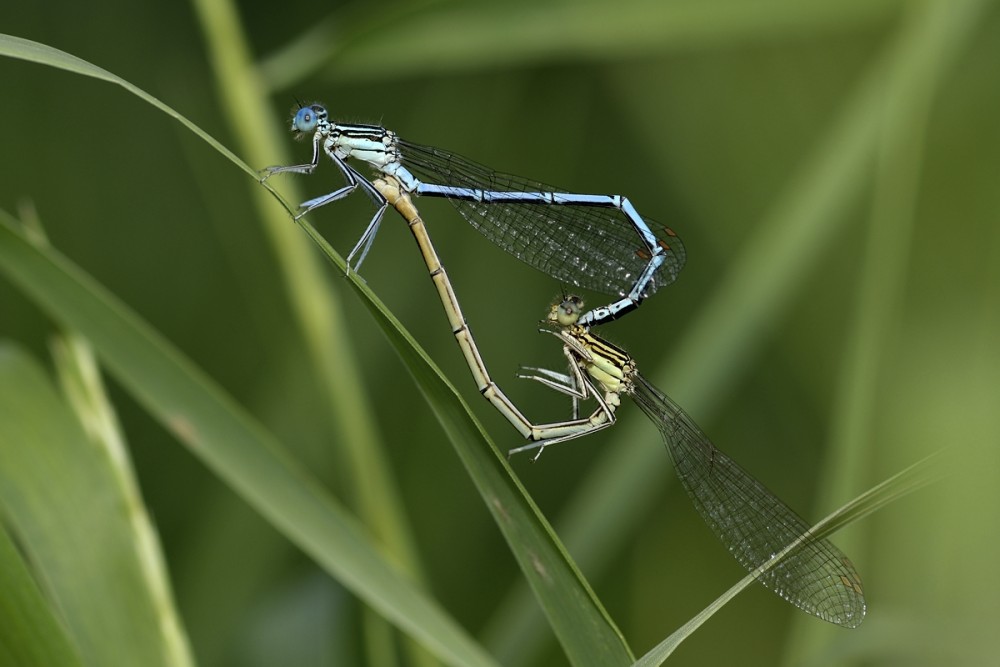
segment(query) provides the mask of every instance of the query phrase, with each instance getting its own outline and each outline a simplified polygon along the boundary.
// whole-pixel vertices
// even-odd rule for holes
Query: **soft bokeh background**
[[[690,253],[681,280],[602,334],[630,349],[644,373],[690,411],[716,442],[801,513],[813,520],[940,447],[956,465],[954,475],[835,536],[863,573],[870,607],[866,624],[849,633],[806,618],[758,586],[745,593],[692,637],[675,656],[679,664],[826,664],[987,664],[995,657],[999,591],[996,445],[1000,444],[1000,130],[1000,9],[992,2],[710,0],[702,1],[241,3],[243,36],[224,42],[191,3],[103,1],[100,5],[57,0],[4,6],[0,31],[50,44],[109,69],[177,108],[255,166],[308,157],[309,147],[284,138],[286,154],[257,158],[210,53],[244,40],[259,63],[273,113],[260,137],[281,136],[296,98],[323,102],[342,120],[382,123],[409,139],[450,149],[500,169],[583,192],[626,193],[643,213],[674,227]],[[27,63],[0,59],[0,141],[5,166],[0,207],[36,209],[53,244],[146,318],[257,416],[349,505],[367,481],[347,474],[339,454],[347,426],[331,418],[270,238],[251,202],[257,184],[168,118],[117,87]],[[123,392],[112,386],[145,498],[160,532],[180,612],[200,665],[318,665],[378,663],[360,604],[256,516]],[[577,525],[569,547],[638,655],[645,652],[743,575],[701,522],[676,484],[656,431],[627,403],[617,428],[513,463],[525,485],[554,524],[605,489],[615,493],[613,532],[588,535],[587,520]],[[444,606],[507,664],[563,664],[557,644],[500,634],[497,612],[519,585],[520,574],[489,514],[406,372],[364,309],[332,266],[315,292],[349,335],[342,353],[362,374],[354,390],[372,412],[431,590]],[[445,202],[419,202],[494,377],[539,421],[565,416],[566,401],[512,379],[518,364],[561,365],[558,348],[533,327],[560,286],[483,241]],[[361,273],[465,395],[501,448],[518,445],[518,437],[476,394],[407,230],[391,211]],[[0,279],[0,336],[18,341],[46,360],[51,323],[10,284]],[[337,249],[350,250],[372,211],[360,194],[310,216]],[[313,197],[339,186],[337,171],[326,161],[313,177],[285,177]]]

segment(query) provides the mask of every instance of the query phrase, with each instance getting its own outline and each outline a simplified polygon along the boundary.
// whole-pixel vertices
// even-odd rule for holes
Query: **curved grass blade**
[[[86,337],[104,366],[144,407],[249,504],[332,575],[395,624],[423,642],[444,661],[456,665],[493,665],[492,659],[438,604],[397,572],[372,543],[363,528],[304,471],[269,433],[186,358],[116,299],[55,251],[33,245],[7,216],[0,216],[0,270],[55,320]]]
[[[708,3],[675,3],[652,0],[629,0],[615,3],[524,3],[514,11],[502,4],[451,3],[423,11],[410,10],[411,3],[399,3],[408,11],[398,11],[391,2],[387,12],[378,12],[378,24],[329,20],[264,60],[261,74],[271,89],[292,87],[320,72],[337,81],[377,81],[430,73],[471,72],[579,59],[582,54],[594,61],[631,60],[640,54],[660,56],[683,49],[698,49],[812,33],[853,29],[887,22],[898,8],[901,0],[847,0],[835,3],[802,3],[791,0],[771,0],[748,3],[737,0],[718,0]],[[510,35],[518,35],[517,48],[511,48]]]
[[[528,583],[573,665],[601,665],[630,664],[633,658],[624,638],[538,509],[511,470],[506,459],[488,437],[463,400],[426,354],[381,302],[371,296],[366,285],[354,279],[350,284],[358,293],[407,367],[449,438],[505,537]],[[303,227],[329,259],[339,264],[342,260],[317,231],[303,220]]]
[[[20,349],[0,344],[0,500],[6,521],[31,563],[36,578],[85,664],[184,667],[193,664],[183,632],[178,625],[170,594],[160,579],[149,576],[158,558],[158,549],[148,550],[146,511],[119,466],[121,459],[89,435],[37,363]]]
[[[120,86],[162,111],[182,124],[243,170],[256,178],[256,172],[233,153],[210,135],[171,107],[128,81],[104,69],[68,53],[47,45],[19,37],[0,33],[0,55],[41,64],[109,82]]]
[[[0,221],[0,268],[55,319],[86,336],[107,368],[142,404],[252,506],[354,592],[402,628],[420,639],[443,659],[454,664],[492,664],[484,652],[431,601],[388,565],[366,538],[359,526],[302,471],[267,433],[185,358],[117,301],[56,253],[33,246],[8,220]],[[453,389],[393,317],[358,280],[350,281],[372,310],[425,393],[493,513],[574,664],[628,664],[632,660],[624,640],[535,507]],[[309,225],[305,226],[328,255],[335,253]]]
[[[946,453],[942,451],[929,455],[852,500],[814,525],[806,534],[817,539],[824,539],[837,530],[878,510],[890,503],[914,492],[950,474],[954,461],[945,459]],[[653,667],[662,664],[682,642],[740,592],[754,583],[763,571],[773,568],[793,551],[787,548],[779,557],[750,573],[680,628],[673,633],[636,662],[636,666]]]

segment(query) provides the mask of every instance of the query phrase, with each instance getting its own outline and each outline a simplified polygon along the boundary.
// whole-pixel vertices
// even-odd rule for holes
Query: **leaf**
[[[66,633],[38,586],[4,526],[0,523],[0,624],[3,630],[0,634],[0,664],[24,667],[78,667],[81,662]],[[0,448],[6,437],[0,432]],[[0,357],[4,356],[7,350],[0,347]],[[0,430],[7,432],[7,428],[0,424]],[[6,379],[0,378],[1,385]],[[5,365],[1,358],[0,365]]]
[[[924,458],[852,500],[811,527],[808,534],[818,539],[826,538],[840,528],[864,517],[899,499],[941,479],[956,467],[955,451],[947,452],[940,451]],[[635,663],[639,667],[651,667],[662,664],[684,640],[739,593],[756,582],[756,571],[747,575],[707,607],[652,649]],[[786,552],[779,557],[767,563],[759,569],[774,567],[790,552]],[[949,454],[953,455],[951,459],[945,458]]]
[[[367,294],[367,287],[357,280],[350,283],[360,295],[414,378],[449,438],[504,535],[536,597],[572,663],[576,665],[630,664],[632,660],[630,651],[620,632],[538,509],[511,470],[504,455],[499,452],[456,391],[419,346],[381,302]],[[323,252],[333,260],[336,254],[323,237],[307,223],[302,224]]]
[[[256,172],[228,149],[206,132],[168,105],[136,86],[116,75],[87,61],[55,48],[27,39],[0,33],[0,55],[25,60],[109,82],[120,86],[159,109],[182,124],[247,173],[256,177]]]
[[[162,600],[146,582],[147,554],[135,538],[134,517],[145,512],[123,483],[109,450],[95,446],[37,364],[18,349],[0,346],[0,502],[12,531],[29,558],[36,574],[85,663],[99,665],[190,665],[183,639],[179,645],[164,618],[169,601]]]
[[[144,322],[55,251],[34,246],[17,229],[7,216],[0,217],[0,269],[56,320],[86,337],[107,369],[153,415],[211,469],[273,525],[357,595],[389,619],[424,642],[444,660],[455,665],[490,665],[494,662],[433,600],[402,576],[381,555],[362,528],[306,471],[301,469],[273,437],[206,376]]]

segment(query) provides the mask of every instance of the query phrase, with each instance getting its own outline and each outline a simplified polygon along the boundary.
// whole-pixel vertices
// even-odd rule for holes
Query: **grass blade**
[[[260,68],[264,79],[272,89],[293,86],[327,64],[327,75],[339,81],[395,79],[419,74],[464,72],[571,60],[582,56],[598,62],[637,58],[684,48],[704,48],[754,39],[763,41],[802,33],[852,29],[888,20],[898,8],[899,0],[878,0],[804,4],[788,0],[749,3],[733,0],[699,3],[634,0],[616,3],[523,3],[515,11],[508,5],[471,5],[459,2],[430,10],[407,3],[396,11],[379,12],[379,25],[356,21],[329,20],[265,60]],[[517,49],[510,48],[511,35],[517,35]],[[355,39],[355,33],[364,34],[365,39]]]
[[[63,622],[85,665],[156,665],[181,667],[192,664],[183,635],[173,620],[172,603],[162,590],[148,585],[146,552],[133,525],[146,515],[140,501],[129,491],[110,450],[88,436],[40,367],[21,350],[7,346],[0,348],[0,501],[12,532],[24,550],[56,616]],[[37,646],[58,645],[58,632],[52,639],[42,638]]]
[[[442,426],[503,533],[527,580],[573,665],[629,664],[633,659],[622,635],[510,468],[505,457],[490,440],[457,392],[390,312],[375,298],[363,298],[366,304],[414,378]],[[306,223],[302,223],[305,229],[331,261],[340,261],[339,257],[322,236]],[[363,284],[352,280],[352,285],[360,294],[368,290]]]
[[[0,56],[4,56],[33,62],[109,82],[120,86],[162,111],[182,124],[247,173],[256,177],[256,172],[228,149],[206,132],[175,110],[135,85],[110,72],[87,61],[50,46],[19,37],[0,33]]]
[[[0,635],[0,664],[24,667],[79,667],[82,663],[63,627],[33,578],[28,566],[22,558],[4,525],[11,520],[6,516],[0,524],[0,592],[0,625],[4,630]],[[8,379],[7,366],[9,348],[0,348],[0,385],[5,385]],[[13,429],[4,423],[0,428],[0,447]],[[4,508],[5,515],[10,511]]]
[[[360,597],[453,665],[490,665],[493,661],[437,604],[396,571],[375,548],[364,531],[271,436],[198,369],[131,312],[56,252],[32,245],[9,218],[0,219],[0,267],[12,281],[58,321],[86,337],[109,372],[201,460],[279,530]]]
[[[942,479],[945,473],[942,469],[940,458],[946,454],[939,452],[921,460],[849,502],[811,527],[810,534],[820,539],[826,538],[841,528],[878,510],[892,502],[918,490],[935,481]],[[665,639],[636,662],[637,667],[654,667],[663,663],[683,641],[733,598],[756,581],[755,573],[750,573],[680,628]],[[765,567],[772,567],[781,561],[780,557],[767,563]]]

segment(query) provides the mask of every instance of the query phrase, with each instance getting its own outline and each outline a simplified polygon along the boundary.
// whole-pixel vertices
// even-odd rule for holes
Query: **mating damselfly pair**
[[[647,295],[675,280],[685,261],[684,247],[672,231],[642,218],[625,197],[566,193],[529,180],[492,171],[469,160],[438,149],[407,143],[381,126],[334,124],[323,107],[314,104],[296,111],[291,129],[298,134],[313,133],[313,157],[309,163],[265,169],[264,177],[283,172],[310,173],[318,166],[321,150],[337,165],[347,182],[344,187],[301,204],[301,214],[344,197],[359,187],[376,203],[377,211],[347,259],[358,267],[369,250],[386,208],[393,205],[409,224],[479,390],[530,443],[510,451],[537,450],[612,426],[622,395],[630,396],[659,429],[678,477],[700,515],[739,562],[764,585],[802,610],[838,625],[855,628],[864,618],[866,607],[860,579],[852,563],[829,540],[812,535],[807,523],[744,469],[715,447],[683,410],[640,375],[633,360],[622,349],[594,335],[590,328],[634,310]],[[621,297],[610,304],[583,313],[581,300],[571,296],[552,306],[543,330],[561,339],[569,373],[529,367],[520,375],[573,398],[572,419],[544,424],[531,423],[491,379],[448,278],[409,194],[446,197],[477,230],[516,257],[564,282]],[[380,176],[370,181],[346,161],[353,158],[368,163]],[[578,415],[579,401],[593,400],[598,406],[590,416]]]

